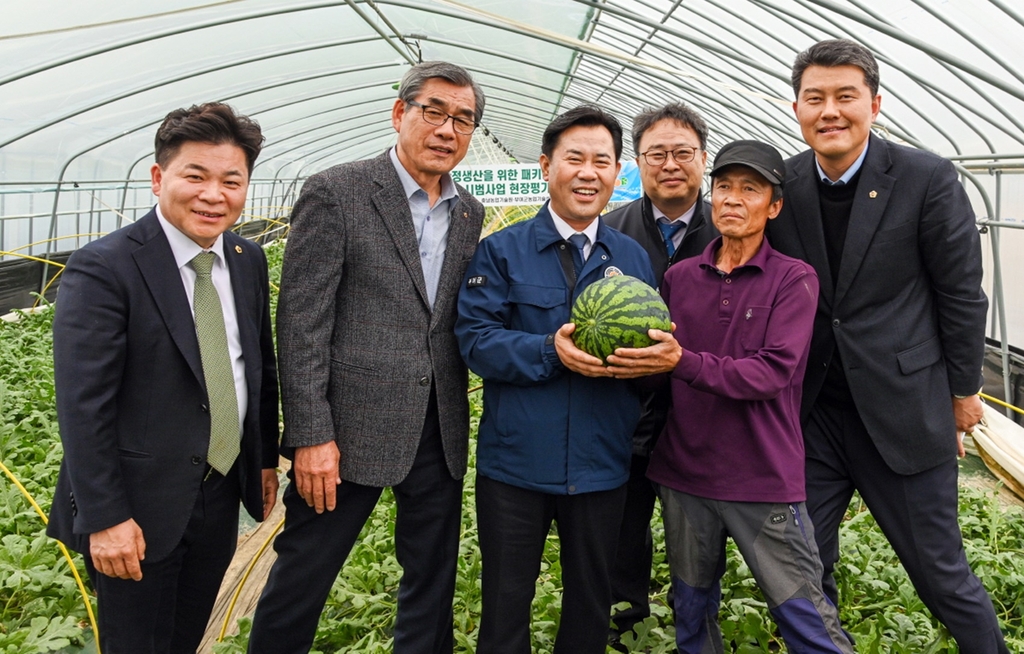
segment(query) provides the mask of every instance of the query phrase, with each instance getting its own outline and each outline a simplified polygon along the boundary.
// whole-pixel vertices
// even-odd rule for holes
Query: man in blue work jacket
[[[545,541],[552,521],[557,522],[564,589],[560,624],[554,654],[605,653],[611,596],[609,569],[614,556],[630,467],[631,438],[640,414],[640,399],[627,378],[673,369],[682,352],[670,333],[651,330],[657,342],[646,349],[619,349],[608,365],[574,347],[569,319],[572,302],[587,285],[608,275],[627,274],[655,284],[650,258],[636,241],[602,224],[598,217],[611,196],[620,167],[623,133],[617,120],[597,107],[584,105],[558,116],[544,131],[540,164],[552,198],[533,219],[511,226],[483,240],[471,261],[459,299],[455,331],[466,364],[484,379],[484,412],[478,434],[476,494],[479,536],[483,562],[483,601],[478,653],[527,654],[531,651],[530,626],[531,605]]]

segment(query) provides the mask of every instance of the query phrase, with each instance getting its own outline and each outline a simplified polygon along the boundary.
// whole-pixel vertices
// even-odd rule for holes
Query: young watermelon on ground
[[[636,348],[647,347],[655,342],[648,336],[648,329],[670,331],[671,325],[668,308],[656,290],[638,278],[623,275],[604,278],[586,287],[574,303],[570,319],[576,326],[573,336],[574,343],[582,350],[604,360],[619,347]]]

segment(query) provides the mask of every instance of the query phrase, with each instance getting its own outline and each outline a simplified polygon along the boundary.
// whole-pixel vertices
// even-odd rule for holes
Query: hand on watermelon
[[[572,323],[566,323],[556,332],[554,342],[556,352],[564,366],[571,371],[591,377],[608,377],[612,376],[607,367],[603,364],[602,360],[579,349],[574,342],[571,336],[577,326]]]
[[[656,343],[642,348],[617,348],[614,353],[607,358],[608,364],[607,368],[614,377],[623,379],[641,377],[660,373],[671,372],[676,366],[682,355],[682,348],[671,333],[656,329],[649,329],[648,334]],[[675,324],[671,323],[671,329],[675,331]]]

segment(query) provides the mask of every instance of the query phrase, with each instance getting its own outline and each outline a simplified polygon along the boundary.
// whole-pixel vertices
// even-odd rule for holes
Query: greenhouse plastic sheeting
[[[169,109],[207,100],[225,100],[257,118],[265,127],[269,143],[256,174],[301,176],[334,163],[369,156],[394,141],[386,116],[395,96],[393,86],[413,60],[446,59],[469,67],[488,94],[485,131],[474,140],[494,146],[473,151],[481,164],[507,160],[536,161],[541,130],[554,114],[582,101],[599,101],[627,121],[643,104],[681,98],[700,108],[710,121],[714,145],[741,136],[763,137],[790,154],[802,147],[790,109],[789,67],[796,52],[822,37],[849,36],[870,45],[883,64],[881,126],[895,136],[948,155],[1024,152],[1024,10],[1008,1],[958,1],[660,0],[592,1],[398,0],[325,2],[266,0],[135,2],[41,0],[22,4],[7,0],[0,23],[0,182],[118,179],[143,175],[148,168],[154,127]]]

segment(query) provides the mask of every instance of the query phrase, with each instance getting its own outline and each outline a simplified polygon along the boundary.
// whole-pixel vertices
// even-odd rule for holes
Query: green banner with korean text
[[[541,204],[549,199],[548,186],[538,164],[503,164],[505,165],[462,166],[453,170],[451,174],[454,181],[462,186],[485,205],[498,206],[507,206]],[[616,188],[611,201],[615,202],[632,200],[640,197],[640,182],[635,163],[631,161],[623,162],[623,167],[616,184]]]

